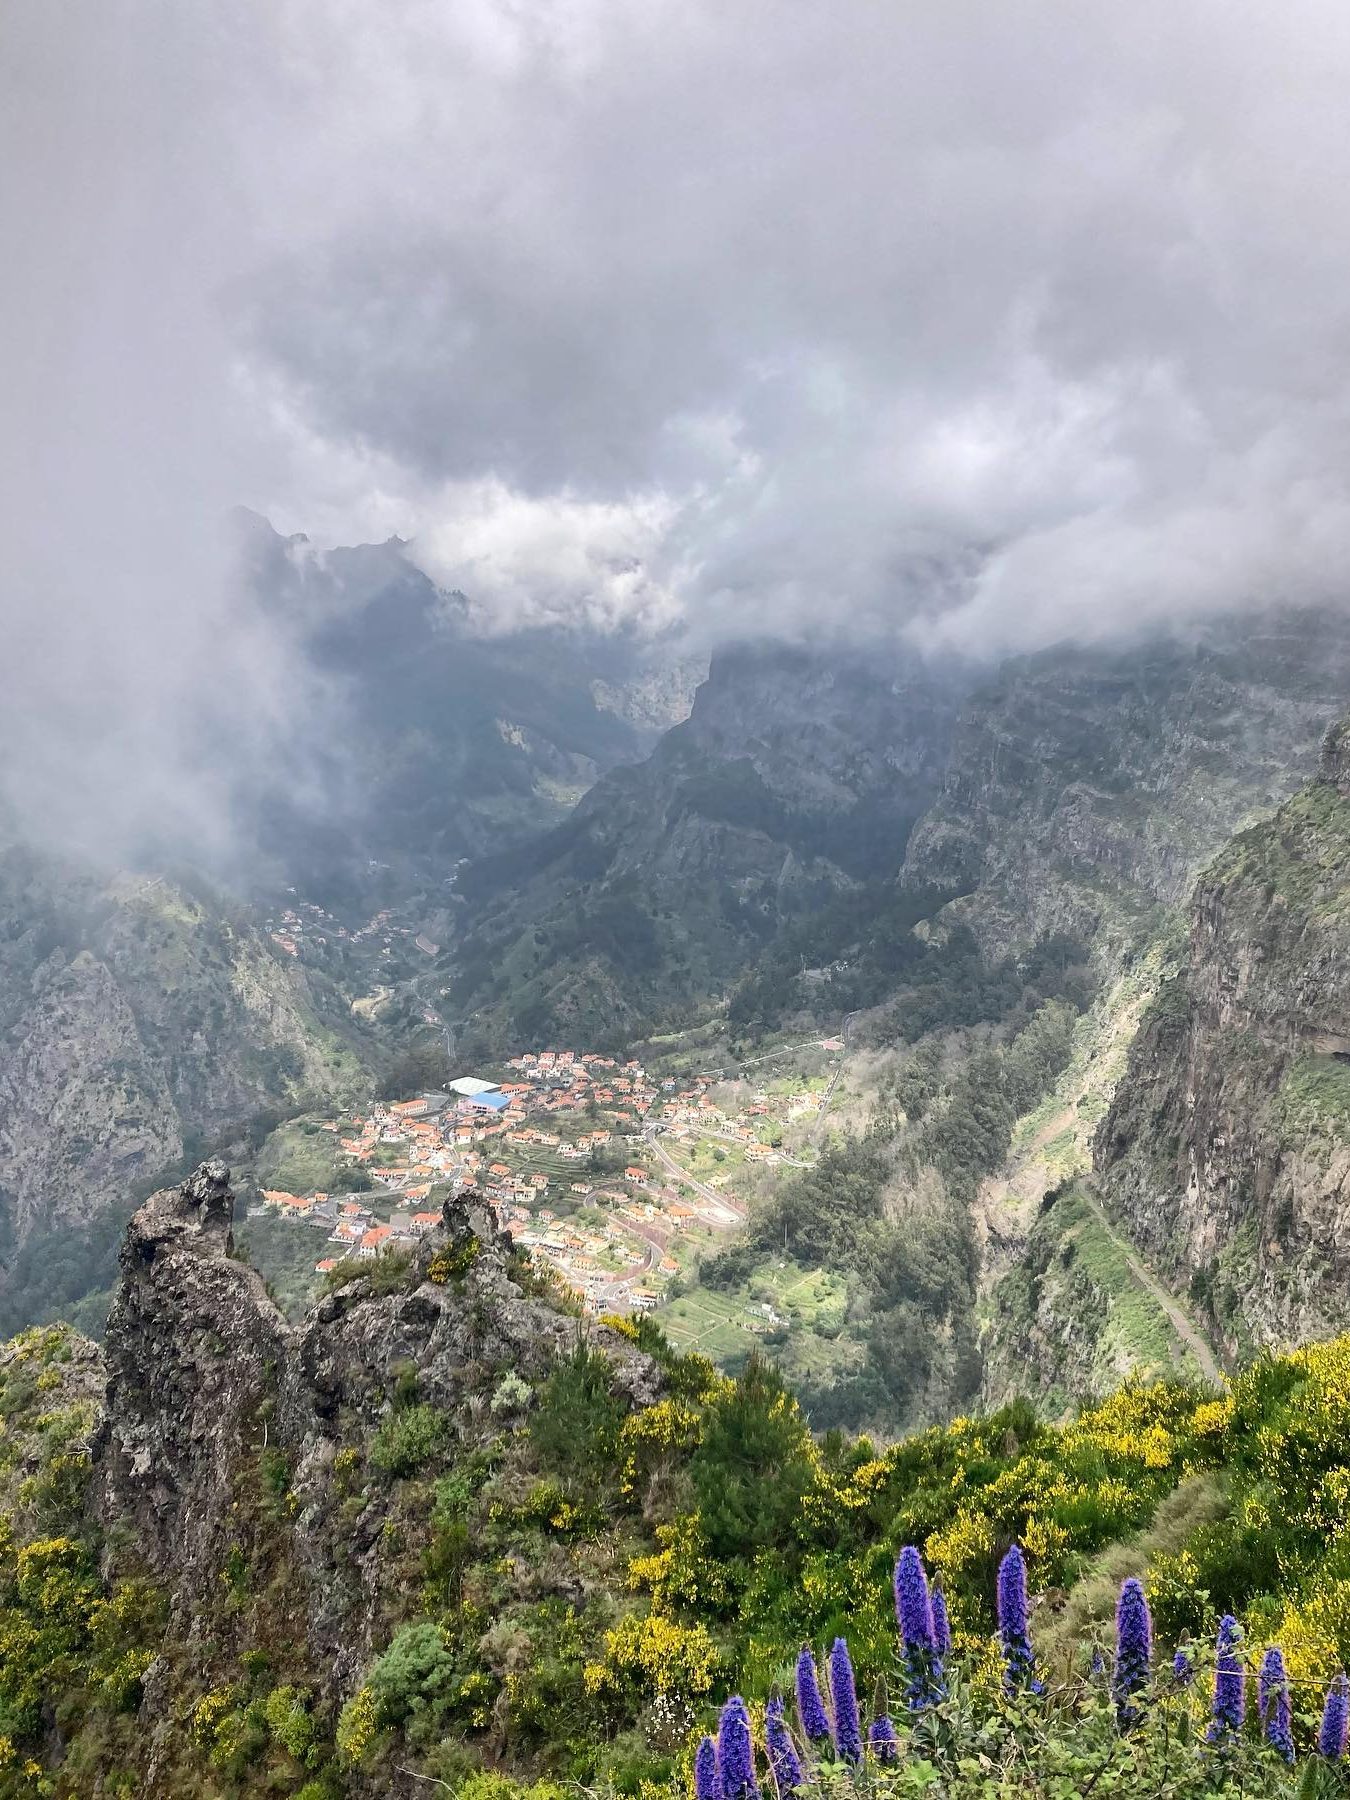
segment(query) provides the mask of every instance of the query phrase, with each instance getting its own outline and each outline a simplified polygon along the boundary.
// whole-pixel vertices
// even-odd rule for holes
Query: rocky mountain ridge
[[[163,877],[105,875],[13,845],[0,855],[0,1263],[13,1274],[17,1259],[46,1258],[147,1179],[162,1175],[199,1146],[268,1109],[287,1109],[306,1097],[341,1097],[367,1080],[372,1047],[331,982],[301,968],[268,941],[246,911]]]
[[[1022,948],[1050,930],[1093,939],[1112,957],[1155,926],[1157,909],[1181,902],[1197,872],[1242,824],[1291,796],[1313,770],[1321,737],[1350,697],[1350,614],[1332,609],[1219,618],[1187,643],[1170,637],[1129,648],[1067,646],[1011,661],[966,701],[941,793],[910,839],[902,879],[913,884],[956,887],[968,895],[952,908],[992,955]]]
[[[155,1195],[132,1219],[121,1255],[122,1278],[103,1347],[108,1387],[94,1457],[101,1522],[133,1534],[135,1564],[173,1593],[169,1627],[192,1657],[199,1680],[247,1649],[252,1631],[304,1645],[309,1670],[321,1670],[320,1704],[335,1705],[350,1695],[371,1655],[385,1644],[408,1603],[386,1541],[400,1514],[383,1487],[353,1513],[339,1458],[343,1446],[372,1437],[397,1391],[416,1392],[418,1406],[436,1408],[454,1435],[473,1440],[507,1369],[526,1394],[577,1342],[577,1321],[521,1289],[521,1264],[497,1229],[491,1206],[470,1197],[446,1204],[443,1227],[424,1241],[396,1291],[355,1274],[294,1328],[272,1303],[257,1272],[232,1257],[232,1197],[224,1165],[211,1162],[178,1188]],[[241,1623],[233,1645],[221,1641],[218,1605],[221,1571],[233,1553],[270,1574],[283,1616]],[[660,1370],[627,1339],[601,1326],[592,1336],[630,1405],[650,1404],[663,1391]],[[269,1467],[286,1486],[281,1518],[240,1510],[240,1482]],[[147,1780],[174,1761],[168,1726],[147,1761]],[[147,1690],[169,1676],[151,1669]]]
[[[958,685],[948,673],[755,644],[718,652],[687,721],[667,732],[647,761],[612,771],[595,784],[565,824],[545,839],[469,868],[459,883],[471,906],[470,927],[460,955],[459,1003],[497,1036],[633,1032],[670,1007],[706,998],[741,970],[785,922],[862,880],[891,877],[899,866],[910,828],[936,791],[955,710]]]
[[[1270,819],[1238,836],[1205,872],[1192,897],[1185,956],[1146,1017],[1096,1147],[1096,1172],[1109,1210],[1165,1277],[1191,1290],[1230,1353],[1322,1335],[1350,1316],[1342,1226],[1350,1163],[1350,726],[1343,722],[1328,733],[1319,775]]]
[[[322,763],[323,804],[273,797],[251,823],[285,881],[331,901],[361,887],[371,858],[388,865],[402,883],[442,883],[460,858],[483,854],[556,825],[604,771],[646,756],[661,733],[686,715],[706,663],[675,644],[532,628],[492,637],[476,627],[464,597],[437,589],[399,539],[320,552],[301,533],[284,538],[259,516],[241,510],[235,529],[246,579],[298,647],[327,704],[310,739]]]
[[[226,1791],[242,1750],[227,1726],[241,1670],[264,1671],[305,1725],[302,1737],[276,1734],[301,1765],[320,1721],[330,1742],[339,1713],[349,1722],[341,1787],[330,1762],[318,1792],[376,1796],[416,1791],[413,1771],[362,1770],[361,1680],[422,1599],[430,1526],[427,1485],[406,1480],[429,1462],[475,1469],[475,1450],[519,1431],[534,1394],[559,1368],[604,1369],[605,1404],[616,1418],[659,1401],[668,1386],[662,1367],[624,1332],[593,1325],[582,1348],[580,1322],[534,1274],[472,1193],[446,1203],[442,1223],[411,1257],[343,1271],[343,1279],[298,1326],[285,1321],[255,1270],[234,1256],[229,1170],[210,1161],[179,1187],[155,1194],[134,1215],[121,1248],[119,1286],[102,1350],[61,1330],[33,1332],[0,1354],[0,1385],[10,1419],[40,1402],[40,1425],[84,1446],[63,1465],[82,1482],[26,1508],[52,1470],[53,1442],[38,1437],[25,1484],[3,1460],[4,1498],[28,1533],[57,1518],[77,1535],[40,1545],[83,1571],[78,1539],[95,1530],[103,1547],[100,1582],[121,1610],[104,1632],[138,1644],[122,1657],[141,1724],[117,1716],[116,1688],[91,1695],[113,1715],[72,1766],[60,1732],[45,1747],[75,1791],[111,1795],[134,1767],[134,1791],[151,1797]],[[578,1598],[565,1569],[520,1570],[514,1583],[536,1603],[552,1593],[560,1607]],[[0,1652],[0,1690],[13,1672],[12,1649]],[[7,1790],[6,1738],[0,1735],[0,1792]],[[565,1507],[555,1487],[547,1510]]]

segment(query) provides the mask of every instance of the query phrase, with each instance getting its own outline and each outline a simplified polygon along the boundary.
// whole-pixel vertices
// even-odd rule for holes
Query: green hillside
[[[412,1366],[376,1412],[345,1408],[335,1454],[337,1516],[310,1517],[285,1450],[262,1448],[234,1471],[236,1532],[211,1593],[178,1596],[215,1649],[185,1659],[171,1592],[143,1571],[115,1519],[95,1523],[97,1353],[61,1327],[29,1334],[0,1353],[6,1524],[0,1548],[0,1796],[138,1793],[139,1709],[170,1707],[179,1722],[167,1792],[209,1796],[394,1794],[402,1769],[476,1796],[563,1792],[570,1784],[644,1797],[687,1791],[694,1742],[730,1693],[746,1695],[759,1731],[763,1702],[790,1683],[798,1650],[846,1637],[864,1698],[882,1675],[902,1682],[889,1580],[899,1550],[915,1545],[947,1600],[954,1636],[941,1706],[911,1715],[896,1703],[904,1759],[876,1779],[899,1793],[1068,1795],[1100,1764],[1099,1792],[1215,1793],[1240,1774],[1248,1794],[1282,1793],[1283,1765],[1249,1733],[1237,1735],[1223,1768],[1196,1753],[1208,1696],[1149,1689],[1146,1724],[1123,1734],[1108,1679],[1091,1675],[1094,1649],[1111,1661],[1115,1588],[1126,1575],[1144,1578],[1161,1666],[1177,1643],[1204,1647],[1226,1612],[1242,1620],[1247,1672],[1270,1643],[1282,1646],[1304,1748],[1322,1690],[1350,1651],[1350,1338],[1259,1361],[1218,1393],[1174,1383],[1131,1384],[1066,1426],[1049,1426],[1021,1404],[883,1446],[835,1433],[814,1438],[778,1376],[757,1357],[731,1382],[698,1356],[675,1356],[650,1324],[621,1326],[661,1373],[662,1397],[636,1407],[620,1393],[609,1357],[580,1339],[533,1388],[510,1370],[482,1371],[483,1407],[473,1433],[422,1396]],[[347,1536],[384,1593],[380,1639],[362,1651],[341,1703],[326,1699],[285,1587],[313,1532]],[[1002,1694],[994,1638],[996,1569],[1012,1542],[1024,1547],[1045,1694]],[[359,1549],[372,1505],[384,1520],[377,1544]],[[826,1763],[827,1788],[853,1779]]]

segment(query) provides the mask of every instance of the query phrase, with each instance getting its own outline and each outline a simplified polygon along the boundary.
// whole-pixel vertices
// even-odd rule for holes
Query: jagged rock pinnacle
[[[230,1170],[220,1159],[213,1159],[199,1165],[183,1184],[180,1190],[181,1197],[192,1207],[201,1209],[203,1223],[232,1223],[234,1203],[234,1196],[230,1184]]]

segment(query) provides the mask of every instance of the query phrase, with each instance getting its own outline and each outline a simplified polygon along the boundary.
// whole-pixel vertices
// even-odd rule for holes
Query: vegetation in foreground
[[[612,1389],[609,1363],[582,1339],[534,1391],[511,1371],[485,1370],[480,1434],[471,1441],[406,1380],[368,1427],[348,1419],[338,1457],[353,1555],[373,1496],[387,1521],[366,1578],[379,1582],[387,1635],[340,1706],[329,1703],[278,1588],[307,1528],[283,1459],[269,1452],[236,1475],[240,1528],[190,1648],[174,1631],[169,1595],[131,1577],[135,1547],[92,1517],[95,1351],[64,1329],[31,1332],[0,1353],[0,1470],[7,1524],[0,1538],[0,1800],[142,1792],[143,1707],[175,1719],[173,1793],[326,1797],[398,1791],[403,1769],[488,1800],[534,1785],[537,1800],[574,1783],[647,1799],[688,1789],[696,1744],[727,1694],[743,1695],[756,1730],[776,1689],[789,1690],[800,1651],[846,1639],[860,1693],[891,1680],[901,1761],[863,1767],[860,1784],[936,1794],[1202,1792],[1301,1793],[1259,1740],[1255,1704],[1225,1761],[1201,1747],[1199,1686],[1178,1694],[1151,1673],[1139,1724],[1122,1734],[1112,1682],[1115,1599],[1122,1579],[1143,1578],[1159,1644],[1212,1644],[1225,1614],[1241,1621],[1243,1666],[1251,1673],[1279,1646],[1300,1756],[1327,1688],[1350,1654],[1350,1337],[1255,1363],[1218,1395],[1173,1383],[1129,1386],[1066,1426],[1047,1425],[1025,1404],[924,1432],[887,1448],[834,1433],[815,1439],[774,1371],[756,1359],[732,1382],[697,1356],[675,1357],[649,1324],[624,1325],[665,1367],[665,1396],[634,1411]],[[896,1556],[912,1546],[942,1590],[954,1647],[942,1694],[913,1709],[888,1595]],[[997,1648],[999,1566],[1016,1542],[1039,1597],[1028,1628],[1044,1693],[1002,1691]],[[821,1786],[855,1778],[824,1758]]]
[[[998,1565],[993,1638],[954,1643],[942,1589],[931,1589],[918,1548],[905,1546],[894,1568],[896,1643],[891,1676],[900,1700],[893,1713],[886,1677],[878,1678],[869,1710],[861,1703],[848,1642],[839,1636],[821,1666],[810,1647],[802,1648],[793,1671],[791,1712],[779,1689],[754,1713],[738,1695],[723,1703],[715,1734],[703,1736],[693,1756],[694,1800],[760,1800],[761,1779],[770,1795],[889,1796],[980,1797],[1013,1794],[1055,1800],[1092,1793],[1193,1797],[1244,1794],[1305,1799],[1350,1793],[1345,1764],[1350,1715],[1350,1688],[1340,1672],[1322,1690],[1292,1680],[1281,1648],[1269,1645],[1254,1662],[1240,1625],[1230,1614],[1220,1620],[1212,1646],[1181,1645],[1159,1656],[1145,1586],[1136,1576],[1124,1579],[1117,1597],[1112,1648],[1085,1647],[1078,1669],[1057,1682],[1035,1654],[1024,1554],[1014,1543]]]

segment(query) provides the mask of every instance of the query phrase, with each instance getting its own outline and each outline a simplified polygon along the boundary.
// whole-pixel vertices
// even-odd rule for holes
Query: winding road
[[[818,1146],[823,1131],[827,1113],[843,1068],[847,1052],[848,1040],[858,1014],[854,1012],[844,1015],[840,1036],[843,1044],[836,1065],[826,1089],[822,1097],[812,1142]]]
[[[748,1215],[745,1207],[729,1193],[717,1190],[696,1178],[672,1156],[661,1142],[658,1125],[648,1124],[643,1127],[645,1137],[664,1168],[679,1181],[689,1186],[707,1202],[733,1212],[743,1223]]]

